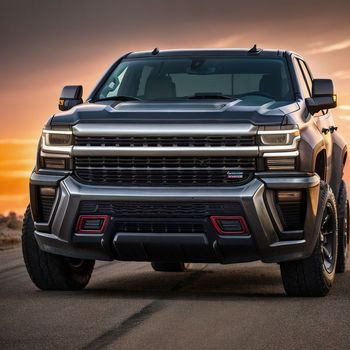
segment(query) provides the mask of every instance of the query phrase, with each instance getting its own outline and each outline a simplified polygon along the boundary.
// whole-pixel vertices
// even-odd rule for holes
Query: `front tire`
[[[349,218],[349,202],[347,198],[347,190],[346,185],[344,181],[342,181],[340,186],[338,200],[338,206],[337,204],[338,212],[338,254],[336,272],[341,273],[345,272],[346,266],[346,262],[348,257],[349,249],[349,239],[350,239],[348,222]]]
[[[337,239],[338,230],[337,211],[336,203],[334,195],[331,189],[325,182],[321,181],[320,192],[320,204],[318,214],[323,215],[315,248],[311,256],[303,260],[281,263],[280,265],[282,278],[285,290],[289,296],[302,297],[318,297],[327,295],[329,292],[334,280],[336,267],[338,242]]]
[[[94,267],[95,261],[89,260],[74,259],[48,253],[41,250],[40,249],[34,235],[34,225],[29,205],[24,216],[22,232],[22,248],[24,260],[28,273],[32,281],[39,289],[46,290],[78,290],[82,289],[88,284]]]

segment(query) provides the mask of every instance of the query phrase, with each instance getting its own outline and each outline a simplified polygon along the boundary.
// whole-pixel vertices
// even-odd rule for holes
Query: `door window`
[[[294,60],[294,64],[298,79],[301,91],[302,94],[304,98],[307,98],[311,97],[311,90],[309,86],[306,78],[299,62],[301,60],[295,59]]]

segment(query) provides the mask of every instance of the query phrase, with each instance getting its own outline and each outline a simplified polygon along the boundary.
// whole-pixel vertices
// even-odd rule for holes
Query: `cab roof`
[[[282,57],[288,52],[283,50],[273,49],[261,49],[254,47],[250,49],[244,49],[240,48],[234,49],[230,48],[224,49],[186,49],[164,50],[159,49],[155,48],[154,50],[146,51],[142,51],[132,52],[127,55],[127,58],[135,58],[158,57],[175,57],[194,56],[198,57],[203,56],[209,57],[207,56],[235,56],[239,57],[250,56],[275,57]]]

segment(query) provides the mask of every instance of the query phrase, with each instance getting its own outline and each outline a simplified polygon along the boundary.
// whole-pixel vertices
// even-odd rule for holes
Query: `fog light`
[[[108,222],[108,216],[106,215],[100,215],[102,216],[94,215],[89,216],[85,215],[81,215],[78,220],[76,228],[76,232],[79,233],[87,233],[96,234],[103,233],[105,230],[107,226]]]
[[[44,168],[51,169],[66,169],[66,160],[63,158],[45,158],[47,157],[43,158],[43,164]]]
[[[248,232],[247,226],[243,217],[237,216],[211,216],[210,218],[213,226],[219,234],[247,234]]]
[[[300,202],[302,198],[302,192],[300,191],[278,191],[277,194],[277,198],[279,202]]]
[[[295,170],[295,158],[281,158],[275,157],[277,158],[267,158],[266,161],[266,165],[268,170]]]
[[[40,187],[40,194],[44,196],[55,196],[56,192],[56,188],[54,187]]]

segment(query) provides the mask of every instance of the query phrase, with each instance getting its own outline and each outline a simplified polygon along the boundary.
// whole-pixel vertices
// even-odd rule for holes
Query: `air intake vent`
[[[206,233],[206,228],[204,223],[182,222],[166,222],[153,221],[149,222],[117,222],[117,232],[130,233]]]
[[[50,217],[51,212],[53,207],[56,196],[56,192],[54,188],[46,187],[40,187],[38,195],[39,203],[39,221],[42,222],[48,222]]]
[[[294,203],[288,202],[284,203],[280,203],[279,206],[281,211],[284,230],[288,231],[301,230],[302,230],[304,226],[305,214],[305,209],[303,203],[297,202]]]

